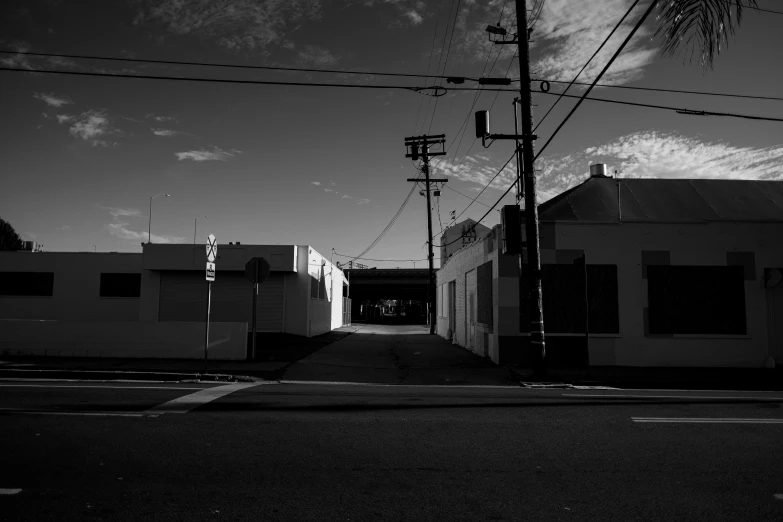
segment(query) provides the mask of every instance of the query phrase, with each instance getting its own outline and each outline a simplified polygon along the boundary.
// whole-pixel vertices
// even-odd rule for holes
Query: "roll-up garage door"
[[[206,313],[207,284],[202,272],[167,271],[161,273],[159,313],[159,321],[204,322]],[[242,272],[218,272],[212,286],[211,321],[220,322],[246,322],[251,329],[252,303],[252,284],[247,280]],[[272,273],[268,279],[259,285],[257,305],[257,332],[283,332],[284,296],[284,273]]]

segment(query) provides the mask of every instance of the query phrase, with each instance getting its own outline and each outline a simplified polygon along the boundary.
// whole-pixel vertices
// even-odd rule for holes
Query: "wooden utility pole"
[[[530,283],[529,309],[530,313],[530,337],[533,359],[532,363],[534,374],[541,376],[546,376],[546,350],[543,318],[542,285],[539,243],[539,220],[536,199],[536,180],[534,162],[534,145],[532,103],[532,94],[530,86],[530,63],[526,4],[525,0],[516,0],[517,28],[518,33],[517,38],[521,81],[520,82],[520,92],[523,161],[525,209],[526,213],[526,237],[528,257],[528,275]]]
[[[429,304],[428,317],[431,335],[435,333],[436,308],[435,303],[435,285],[432,223],[430,183],[446,183],[448,179],[436,179],[430,178],[429,165],[429,157],[434,156],[446,155],[445,151],[433,152],[429,151],[430,145],[440,144],[442,148],[445,141],[445,135],[429,136],[425,135],[417,137],[405,137],[405,143],[406,147],[410,146],[411,152],[405,156],[417,161],[420,157],[423,161],[423,171],[425,177],[427,205],[428,239],[429,280],[428,289],[428,300]],[[423,180],[414,178],[406,181],[419,183]]]

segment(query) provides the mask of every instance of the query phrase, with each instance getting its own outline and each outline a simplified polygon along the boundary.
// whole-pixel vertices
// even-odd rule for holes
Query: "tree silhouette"
[[[21,238],[17,233],[11,224],[1,218],[0,219],[0,251],[15,251],[23,249],[23,243]]]

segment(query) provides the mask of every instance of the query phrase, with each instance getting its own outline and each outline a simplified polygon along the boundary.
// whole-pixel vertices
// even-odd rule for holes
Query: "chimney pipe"
[[[590,165],[590,177],[601,178],[606,178],[611,177],[606,175],[606,164],[601,163],[597,164]]]

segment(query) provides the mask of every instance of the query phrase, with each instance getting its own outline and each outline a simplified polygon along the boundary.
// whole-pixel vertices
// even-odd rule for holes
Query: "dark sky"
[[[322,253],[359,254],[379,235],[407,196],[417,169],[405,156],[404,137],[420,133],[446,134],[448,154],[435,162],[434,174],[449,177],[448,186],[473,198],[513,153],[513,143],[499,140],[486,150],[474,138],[473,111],[491,109],[492,132],[513,133],[512,93],[476,93],[451,91],[438,99],[402,89],[355,89],[178,82],[0,71],[2,93],[0,214],[25,238],[42,242],[46,250],[137,252],[147,235],[150,196],[170,193],[153,201],[152,241],[192,242],[196,216],[199,244],[212,232],[222,244],[235,240],[248,244],[310,244]],[[514,45],[493,46],[483,29],[489,24],[516,25],[512,0],[381,1],[319,0],[207,0],[57,1],[27,0],[4,2],[0,48],[6,50],[221,63],[426,74],[445,70],[447,75],[519,77]],[[627,177],[783,179],[783,123],[719,117],[681,115],[676,112],[586,101],[539,159],[541,200],[583,181],[591,163],[602,162]],[[739,30],[710,69],[686,63],[687,52],[673,59],[662,56],[652,16],[601,81],[614,84],[782,97],[779,51],[783,43],[783,14],[746,12]],[[546,0],[532,34],[533,77],[570,81],[630,6],[631,0]],[[439,80],[343,74],[275,72],[33,57],[3,53],[0,66],[136,74],[375,85],[424,86]],[[592,96],[690,109],[783,117],[783,102],[598,88]],[[417,190],[392,229],[367,257],[383,260],[425,259],[426,203]],[[514,178],[513,162],[461,217],[480,218]],[[579,80],[592,80],[649,3],[643,1]],[[445,188],[434,213],[435,231],[448,224],[450,210],[460,214],[471,200]],[[564,99],[538,128],[540,148],[576,100]],[[556,97],[536,94],[533,119],[538,123]],[[414,266],[410,261],[369,262],[372,267]],[[783,11],[780,1],[758,0],[761,8]],[[496,225],[499,215],[493,210],[483,223]],[[527,4],[537,10],[539,0]]]

